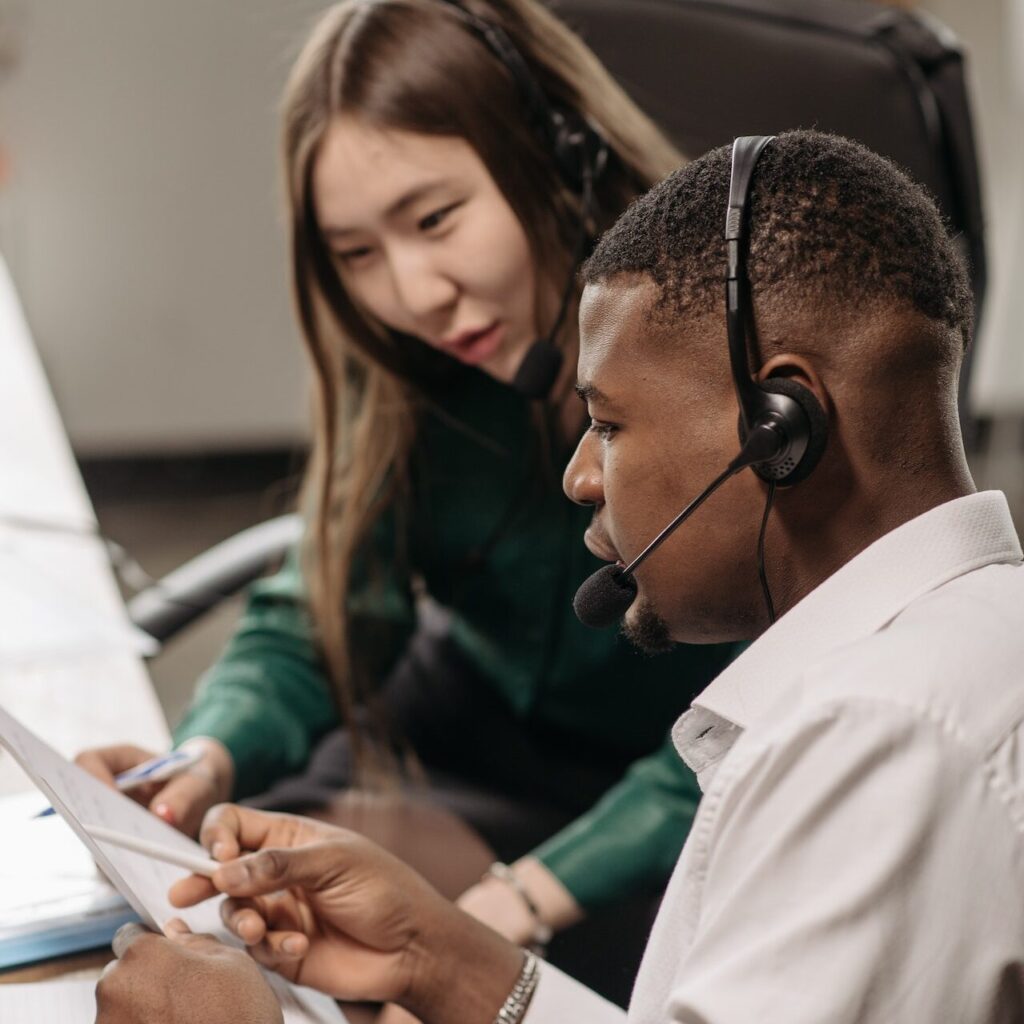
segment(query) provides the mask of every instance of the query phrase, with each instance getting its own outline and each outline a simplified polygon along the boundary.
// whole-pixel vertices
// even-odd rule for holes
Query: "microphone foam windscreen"
[[[637,586],[634,576],[625,576],[621,566],[613,564],[604,567],[587,578],[577,591],[573,601],[574,612],[581,623],[591,628],[602,629],[616,624],[625,614],[637,596]]]
[[[513,388],[526,397],[537,400],[547,398],[558,376],[563,360],[561,351],[548,341],[542,339],[534,342],[521,363],[512,382]]]

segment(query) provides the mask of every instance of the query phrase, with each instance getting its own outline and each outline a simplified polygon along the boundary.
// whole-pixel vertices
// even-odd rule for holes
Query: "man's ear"
[[[805,357],[790,353],[782,353],[772,357],[757,372],[756,379],[759,383],[770,377],[781,377],[798,383],[809,389],[817,399],[826,417],[831,418],[832,404],[829,393],[812,363]]]

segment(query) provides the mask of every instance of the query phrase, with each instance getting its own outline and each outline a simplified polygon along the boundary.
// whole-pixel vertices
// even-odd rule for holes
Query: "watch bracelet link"
[[[531,950],[524,950],[525,957],[523,967],[513,988],[494,1020],[494,1024],[520,1024],[525,1015],[539,980],[539,960]]]

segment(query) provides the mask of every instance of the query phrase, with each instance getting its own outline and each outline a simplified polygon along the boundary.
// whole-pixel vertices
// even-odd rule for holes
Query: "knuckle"
[[[211,840],[217,835],[230,830],[229,823],[232,805],[225,803],[215,803],[207,809],[203,818],[200,835],[203,843],[207,846],[207,837]]]
[[[123,960],[130,955],[135,947],[146,935],[146,931],[140,924],[133,922],[121,926],[115,934],[112,943],[112,948],[115,955],[119,960]]]
[[[117,974],[108,967],[102,974],[95,987],[95,997],[97,1008],[100,1013],[109,1008],[116,1002],[118,985]]]
[[[286,874],[288,863],[288,855],[286,851],[275,848],[269,848],[259,852],[254,856],[252,864],[252,872],[255,877],[263,879],[276,879]]]

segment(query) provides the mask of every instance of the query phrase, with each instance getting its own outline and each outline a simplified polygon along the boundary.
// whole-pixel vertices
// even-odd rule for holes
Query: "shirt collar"
[[[755,720],[777,699],[779,679],[789,675],[796,663],[807,664],[884,627],[918,597],[963,574],[990,564],[1021,562],[1024,558],[1004,494],[996,490],[965,496],[933,508],[875,541],[812,591],[765,632],[730,665],[693,701],[693,708],[677,722],[672,735],[679,754],[697,773],[703,787],[708,766],[719,761],[741,732]]]

